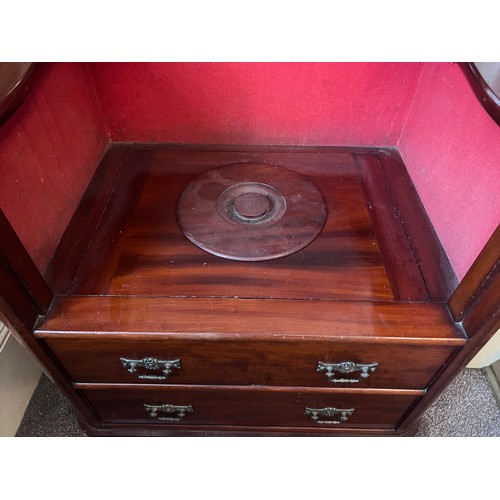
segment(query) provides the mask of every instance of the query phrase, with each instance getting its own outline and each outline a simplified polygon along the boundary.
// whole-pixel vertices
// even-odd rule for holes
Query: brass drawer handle
[[[193,409],[191,405],[182,406],[170,405],[172,404],[153,405],[143,404],[146,411],[151,417],[155,418],[160,421],[165,421],[176,422],[180,421],[185,417],[187,412],[192,413]],[[168,414],[177,414],[174,416],[158,416],[158,412],[162,412]]]
[[[168,360],[161,360],[151,357],[147,357],[140,360],[136,360],[123,358],[119,358],[123,367],[127,369],[128,372],[133,373],[137,373],[137,367],[143,368],[146,370],[153,371],[162,370],[162,375],[148,374],[137,374],[137,379],[160,380],[166,380],[172,369],[181,369],[180,359]]]
[[[326,371],[325,375],[330,383],[359,383],[363,379],[368,378],[371,373],[375,372],[378,365],[378,362],[368,363],[357,363],[350,361],[345,361],[337,363],[327,363],[319,361],[316,371],[319,372]],[[357,371],[361,371],[359,378],[336,378],[336,372],[342,374],[349,374]]]
[[[310,415],[312,420],[316,423],[321,424],[332,424],[334,425],[341,424],[347,421],[352,414],[356,408],[346,409],[339,409],[332,407],[323,408],[319,409],[309,408],[306,407],[305,412],[306,415]],[[339,416],[338,420],[333,418]],[[326,416],[327,420],[321,419],[319,418],[325,418]]]

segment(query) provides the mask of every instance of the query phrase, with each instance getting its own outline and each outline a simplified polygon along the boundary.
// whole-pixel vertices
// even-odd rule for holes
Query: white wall
[[[0,437],[14,436],[22,419],[27,406],[38,383],[41,374],[41,370],[32,357],[18,342],[12,335],[7,334],[0,339]],[[4,326],[0,321],[0,332]]]
[[[490,365],[496,361],[500,359],[500,329],[494,335],[475,357],[471,361],[467,366],[469,368],[482,368]]]

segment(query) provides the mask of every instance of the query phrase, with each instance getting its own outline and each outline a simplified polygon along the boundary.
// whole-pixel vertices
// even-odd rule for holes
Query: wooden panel
[[[36,80],[39,70],[37,63],[21,62],[2,62],[0,65],[0,126],[2,126],[15,112],[25,99]]]
[[[40,323],[34,332],[37,337],[73,338],[98,337],[107,331],[115,339],[125,338],[162,339],[172,338],[227,339],[230,334],[238,338],[271,339],[281,339],[288,336],[304,339],[338,339],[349,341],[369,338],[374,342],[388,343],[404,339],[406,343],[423,344],[464,345],[465,339],[449,320],[445,306],[438,304],[421,304],[337,301],[315,301],[232,299],[176,299],[137,297],[70,297],[57,298],[51,314]]]
[[[498,229],[487,243],[450,301],[450,309],[453,303],[452,313],[459,315],[462,319],[460,326],[469,340],[466,344],[452,360],[443,367],[443,372],[431,386],[426,395],[416,406],[402,425],[402,430],[415,424],[414,423],[460,371],[464,369],[470,361],[497,331],[500,327],[500,303],[498,299],[500,295],[500,273],[498,235]]]
[[[458,283],[456,276],[445,252],[434,230],[411,179],[401,158],[396,151],[385,150],[378,153],[380,161],[393,196],[399,210],[411,245],[421,272],[426,283],[432,301],[447,301]]]
[[[478,100],[487,112],[495,121],[500,126],[500,98],[484,79],[476,64],[471,62],[462,62],[458,63]]]
[[[306,390],[295,388],[288,389],[219,387],[215,386],[201,387],[176,386],[167,388],[159,387],[133,391],[124,389],[84,390],[83,394],[96,410],[103,422],[150,423],[161,423],[174,427],[179,424],[196,425],[255,425],[268,427],[277,426],[295,426],[320,428],[365,426],[369,428],[393,428],[401,419],[407,410],[418,398],[414,392],[400,394],[382,393],[363,394],[348,392],[336,392],[332,390]],[[143,405],[160,405],[165,404],[185,406],[192,405],[192,410],[179,422],[162,422],[150,416]],[[306,408],[320,409],[328,407],[355,410],[346,422],[339,425],[316,423],[305,412]],[[167,415],[160,412],[158,416]]]
[[[69,293],[107,293],[106,285],[102,285],[103,280],[114,271],[120,256],[121,248],[120,242],[122,238],[123,229],[122,224],[134,210],[146,176],[144,170],[132,168],[127,162],[128,157],[124,159],[114,153],[110,158],[110,163],[114,161],[120,162],[120,168],[111,164],[109,168],[114,171],[119,172],[112,195],[108,201],[106,209],[95,230],[84,260],[79,268],[71,289]],[[81,287],[80,282],[84,282],[85,286]]]
[[[296,386],[326,387],[381,388],[407,388],[424,389],[456,349],[446,346],[410,345],[395,342],[389,347],[379,343],[371,344],[367,342],[346,343],[334,340],[327,342],[305,342],[301,340],[260,342],[255,340],[204,340],[186,341],[178,340],[156,341],[114,341],[100,338],[96,340],[47,339],[47,343],[75,382],[96,383],[190,384]],[[359,370],[345,375],[337,371],[334,378],[356,380],[360,382],[329,382],[325,371],[318,371],[318,362],[337,363],[347,361],[364,364],[376,362],[379,366],[364,379]],[[142,360],[147,358],[153,358],[166,361],[179,360],[180,368],[172,368],[169,374],[163,375],[163,367],[148,370],[140,366],[133,372],[129,372],[130,365],[120,360]]]
[[[1,304],[0,312],[4,313],[4,307],[9,306],[13,313],[26,328],[30,333],[40,313],[39,309],[34,305],[30,295],[23,286],[18,283],[17,277],[11,268],[0,258],[0,306]]]
[[[499,225],[470,269],[454,292],[449,301],[449,307],[454,319],[458,322],[462,320],[466,311],[481,294],[481,289],[490,274],[492,274],[500,259],[500,225]]]
[[[475,300],[467,310],[462,322],[462,326],[471,338],[480,332],[486,330],[492,330],[494,333],[500,326],[500,303],[499,299],[500,295],[500,262],[498,262],[487,277],[482,283],[480,289],[480,300]]]
[[[116,145],[108,149],[82,198],[51,260],[45,273],[45,277],[54,293],[63,294],[68,292],[90,244],[100,220],[113,191],[122,166],[126,158],[126,154],[131,146],[125,145]]]
[[[25,296],[24,301],[31,302],[37,314],[45,313],[50,306],[53,296],[47,284],[9,222],[2,211],[0,209],[0,233],[2,238],[0,245],[0,265],[4,268],[4,272],[10,276],[15,284],[11,285],[19,288],[19,293]],[[10,296],[10,292],[1,290],[8,285],[2,281],[0,291],[8,300]]]
[[[429,294],[421,273],[415,262],[415,257],[406,233],[399,209],[395,202],[377,156],[360,154],[356,157],[362,167],[369,211],[376,229],[377,241],[381,248],[386,270],[390,278],[393,291],[396,300],[411,301],[429,301]]]
[[[152,150],[145,149],[129,153],[125,169],[128,177],[118,183],[73,289],[74,294],[148,295],[159,296],[197,296],[289,298],[320,298],[374,300],[393,300],[393,295],[364,196],[363,181],[351,153],[309,153],[223,152]],[[211,255],[194,246],[182,235],[175,217],[177,200],[185,186],[201,173],[210,168],[243,160],[248,161],[271,162],[302,173],[315,183],[325,196],[328,208],[327,222],[320,236],[298,253],[275,261],[255,263],[239,263]]]

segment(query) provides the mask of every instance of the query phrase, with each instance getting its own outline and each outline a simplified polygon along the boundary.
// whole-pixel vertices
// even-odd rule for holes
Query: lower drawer
[[[281,388],[201,387],[171,386],[167,387],[151,386],[135,388],[98,388],[86,389],[81,392],[95,409],[103,423],[154,424],[163,424],[171,426],[188,425],[212,425],[280,427],[358,427],[388,429],[394,428],[412,404],[417,400],[419,391],[398,391],[392,394],[387,391],[375,391],[359,393],[337,390]]]
[[[310,387],[328,387],[425,389],[429,383],[455,350],[454,346],[399,343],[285,340],[281,341],[225,340],[135,340],[51,339],[45,341],[75,382],[92,383],[214,385],[248,385]]]

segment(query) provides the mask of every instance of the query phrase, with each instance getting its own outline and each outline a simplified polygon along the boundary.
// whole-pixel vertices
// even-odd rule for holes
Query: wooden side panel
[[[4,63],[0,63],[0,126],[2,126],[15,112],[22,103],[28,94],[38,75],[40,63],[18,62],[8,62]]]
[[[0,291],[5,298],[14,300],[14,293],[24,296],[18,300],[21,302],[31,302],[34,309],[39,314],[46,312],[50,305],[52,300],[52,293],[47,284],[7,219],[0,209],[0,233],[2,238],[0,246],[0,264],[2,268],[3,279],[0,285]],[[17,288],[19,292],[14,292],[12,288]]]
[[[433,228],[428,216],[401,158],[396,151],[385,150],[379,152],[378,156],[387,180],[403,221],[408,238],[427,286],[432,301],[447,302],[458,283],[456,276],[445,252]]]
[[[445,365],[441,374],[431,386],[428,391],[426,397],[421,400],[403,424],[401,430],[413,424],[460,371],[464,369],[467,364],[497,331],[500,327],[500,268],[498,239],[499,231],[497,230],[492,236],[459,286],[449,302],[451,314],[462,320],[459,324],[469,339],[466,344],[450,362]]]
[[[116,180],[125,161],[127,152],[131,147],[127,145],[114,145],[108,149],[81,200],[67,228],[45,273],[46,279],[54,293],[65,294],[69,291],[95,233],[97,227],[104,211],[114,190]]]
[[[461,62],[458,63],[478,100],[491,117],[493,118],[498,125],[500,125],[500,99],[495,92],[483,78],[476,64],[471,62]]]
[[[469,271],[465,276],[449,300],[449,307],[455,321],[461,321],[468,310],[479,297],[483,288],[493,277],[495,273],[495,269],[500,259],[500,225],[499,225]]]
[[[33,302],[30,295],[22,285],[20,285],[13,271],[4,262],[0,261],[0,313],[5,313],[6,310],[11,311],[12,316],[30,332],[39,316],[40,311]]]
[[[500,262],[497,262],[492,271],[482,283],[479,292],[479,296],[471,305],[467,310],[462,321],[462,325],[470,338],[474,339],[476,336],[481,337],[481,332],[491,331],[494,333],[500,326]]]
[[[364,155],[358,154],[357,158],[362,168],[368,206],[376,230],[377,240],[382,252],[386,270],[390,278],[392,288],[396,300],[407,301],[429,301],[429,295],[420,270],[415,261],[415,257],[406,233],[404,224],[398,207],[395,203],[386,178],[381,167],[380,161],[376,155]]]

